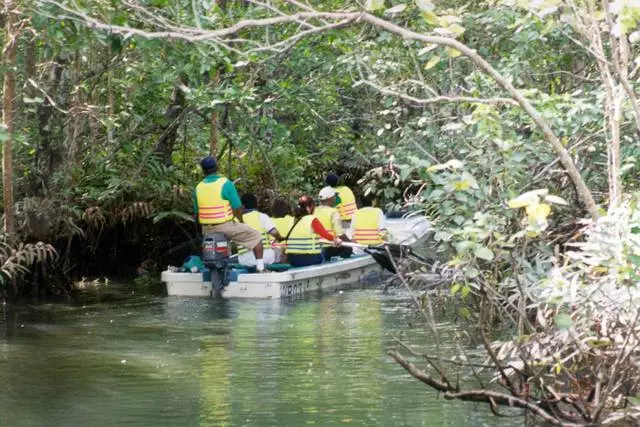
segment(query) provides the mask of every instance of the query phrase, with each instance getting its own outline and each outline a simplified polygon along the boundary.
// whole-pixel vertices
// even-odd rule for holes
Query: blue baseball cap
[[[330,173],[326,176],[325,183],[329,186],[330,186],[334,187],[338,185],[339,177],[334,173]]]
[[[211,156],[206,156],[208,157],[203,158],[200,163],[201,167],[205,170],[216,169],[217,167],[217,163],[215,159]]]

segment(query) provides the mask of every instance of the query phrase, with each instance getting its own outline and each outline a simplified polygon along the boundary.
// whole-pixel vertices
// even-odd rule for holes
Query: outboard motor
[[[230,254],[230,242],[228,238],[225,234],[218,232],[214,232],[208,234],[203,237],[202,248],[202,260],[206,267],[210,270],[212,286],[215,294],[219,294],[222,289],[228,284],[228,265]]]

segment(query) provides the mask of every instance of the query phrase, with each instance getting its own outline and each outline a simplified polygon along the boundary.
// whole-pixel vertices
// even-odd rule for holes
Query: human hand
[[[343,243],[342,239],[338,238],[340,237],[335,237],[334,240],[334,244],[335,246],[339,246]]]

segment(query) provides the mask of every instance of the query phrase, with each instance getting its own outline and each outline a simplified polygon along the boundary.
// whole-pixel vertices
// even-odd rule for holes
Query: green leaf
[[[366,10],[370,11],[374,11],[380,9],[385,6],[384,5],[384,0],[367,0],[366,5]]]
[[[438,25],[438,16],[434,13],[430,11],[423,11],[422,14],[426,22],[430,25],[434,26]]]
[[[474,278],[478,276],[480,273],[476,268],[472,267],[465,267],[464,269],[464,273],[466,277],[470,278]]]
[[[466,307],[463,307],[459,309],[459,313],[462,318],[466,320],[470,319],[472,315],[471,311],[470,309]]]
[[[434,67],[440,62],[441,58],[438,56],[434,56],[425,64],[424,69],[427,70],[428,70]]]
[[[459,290],[461,287],[461,285],[459,284],[454,284],[451,288],[451,295],[455,295]]]
[[[557,328],[561,330],[565,330],[569,329],[572,325],[573,323],[571,318],[568,314],[564,313],[560,313],[554,317],[554,322]]]
[[[449,57],[454,58],[459,57],[461,54],[461,52],[456,49],[448,47],[446,47],[445,50]]]
[[[627,400],[631,405],[636,406],[640,406],[640,396],[636,395],[637,396],[629,396],[628,395]]]
[[[464,298],[470,293],[471,288],[467,285],[463,286],[461,292],[461,297]]]
[[[474,253],[476,257],[487,261],[491,261],[493,260],[495,256],[491,249],[488,248],[484,246],[480,246],[475,249]]]
[[[633,254],[628,255],[629,262],[630,261],[637,267],[639,267],[640,265],[640,256]]]

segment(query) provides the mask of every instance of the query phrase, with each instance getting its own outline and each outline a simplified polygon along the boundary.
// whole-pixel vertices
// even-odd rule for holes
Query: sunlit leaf
[[[374,11],[384,7],[384,0],[367,0],[365,8],[369,11]]]
[[[441,58],[438,56],[434,56],[425,64],[424,69],[427,70],[428,70],[434,67],[439,63]]]
[[[384,11],[384,14],[387,15],[391,15],[395,14],[400,13],[406,9],[407,5],[405,4],[398,4]]]
[[[450,58],[455,58],[461,55],[461,52],[456,49],[448,47],[444,49]]]
[[[551,211],[550,205],[543,203],[534,203],[526,206],[526,212],[529,218],[534,221],[541,222],[546,220]]]
[[[423,11],[422,13],[423,17],[428,24],[434,26],[438,25],[439,24],[438,17],[436,14],[431,11]]]
[[[539,202],[539,196],[548,194],[548,189],[540,189],[538,190],[534,190],[524,193],[517,197],[507,202],[508,207],[513,209],[527,206],[531,204]]]
[[[432,11],[435,9],[435,5],[429,0],[415,0],[416,5],[424,12],[427,11]]]
[[[562,205],[568,205],[569,203],[562,198],[557,196],[551,195],[547,195],[545,196],[544,197],[545,201],[549,202],[550,203]]]
[[[464,33],[465,32],[465,28],[458,24],[453,24],[446,27],[446,28],[453,33],[457,35],[460,35]]]

